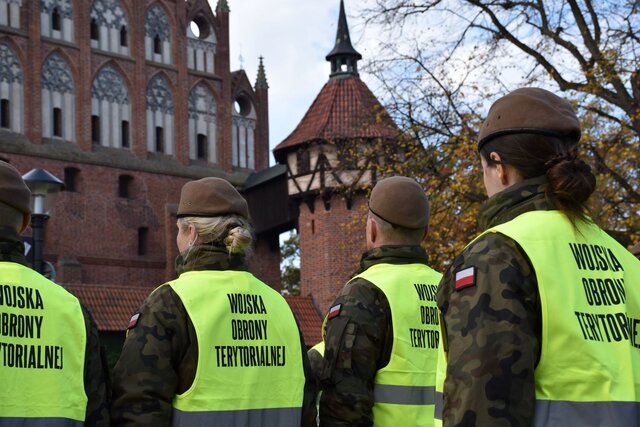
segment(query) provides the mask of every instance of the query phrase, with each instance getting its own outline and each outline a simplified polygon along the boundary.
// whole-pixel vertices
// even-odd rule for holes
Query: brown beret
[[[177,214],[178,218],[190,216],[199,217],[212,217],[230,214],[237,214],[248,220],[249,215],[247,202],[229,182],[221,178],[210,177],[186,183],[182,188],[180,201]]]
[[[538,88],[520,88],[497,100],[491,107],[487,117],[480,131],[479,138],[478,151],[489,141],[499,136],[511,134],[536,134],[562,138],[577,143],[580,138],[580,123],[570,103],[546,90]]]
[[[31,193],[17,169],[8,163],[0,160],[0,202],[10,206],[23,213],[30,214],[30,205]]]
[[[419,229],[427,226],[429,218],[429,204],[425,193],[421,186],[413,179],[402,176],[394,176],[382,180],[377,183],[373,189],[369,201],[369,210],[377,216],[391,224],[411,229]]]

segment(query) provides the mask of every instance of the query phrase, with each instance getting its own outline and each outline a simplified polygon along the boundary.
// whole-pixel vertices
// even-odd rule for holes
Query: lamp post
[[[31,191],[32,195],[31,204],[31,225],[33,232],[33,269],[40,273],[43,274],[43,256],[44,228],[45,222],[49,217],[49,213],[54,204],[59,192],[64,189],[64,183],[45,169],[38,169],[33,169],[23,176],[25,182]]]

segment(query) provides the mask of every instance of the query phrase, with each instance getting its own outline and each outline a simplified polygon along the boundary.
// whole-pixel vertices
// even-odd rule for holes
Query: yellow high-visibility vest
[[[418,426],[433,426],[434,418],[434,404],[437,351],[440,339],[439,320],[435,298],[437,286],[442,275],[423,264],[387,264],[383,263],[374,265],[355,277],[364,279],[372,283],[384,293],[390,305],[393,331],[393,345],[389,363],[377,372],[374,381],[374,396],[373,417],[375,426],[407,425]]]
[[[576,230],[560,211],[532,211],[520,215],[511,221],[488,230],[484,233],[502,233],[517,242],[530,260],[536,274],[542,314],[542,342],[540,359],[534,373],[536,392],[534,427],[589,426],[630,427],[640,425],[640,262],[594,223],[578,223]],[[444,375],[439,375],[439,380],[444,381]]]
[[[174,397],[173,425],[231,425],[296,426],[300,424],[305,379],[302,362],[302,349],[299,331],[291,309],[282,296],[246,271],[190,271],[169,284],[182,301],[195,329],[198,343],[198,366],[193,384],[187,391]]]
[[[86,344],[86,329],[84,317],[78,299],[63,288],[23,265],[11,262],[0,262],[0,426],[8,423],[12,425],[37,425],[59,427],[84,425],[87,403],[84,383],[84,368]]]

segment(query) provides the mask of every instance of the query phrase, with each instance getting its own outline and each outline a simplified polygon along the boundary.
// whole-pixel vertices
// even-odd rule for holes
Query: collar
[[[374,265],[383,263],[394,264],[412,264],[419,263],[427,265],[428,259],[426,252],[420,245],[387,245],[374,248],[364,253],[361,258],[360,267],[356,274],[360,273]]]
[[[212,270],[216,271],[227,270],[235,270],[246,271],[247,269],[244,255],[234,254],[229,254],[224,246],[218,244],[211,243],[207,244],[194,246],[183,254],[178,255],[175,262],[175,269],[178,276],[183,273],[189,271],[193,271]]]
[[[11,227],[2,226],[0,229],[0,262],[15,262],[26,266],[27,264],[24,252],[24,244],[22,239],[16,230]]]
[[[551,204],[546,198],[545,193],[548,183],[545,175],[528,179],[520,182],[494,195],[482,204],[478,217],[478,223],[482,231],[509,221],[526,212],[537,210],[550,210],[554,209]]]

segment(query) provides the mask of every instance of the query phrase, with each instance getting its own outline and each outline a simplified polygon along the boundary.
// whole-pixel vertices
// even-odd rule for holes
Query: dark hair
[[[549,184],[546,190],[546,198],[555,208],[563,212],[574,225],[579,220],[585,221],[589,220],[586,203],[596,187],[596,179],[589,165],[577,157],[577,143],[559,138],[532,134],[513,134],[499,137],[486,143],[480,151],[481,155],[490,166],[498,163],[510,165],[525,179],[546,175]],[[496,152],[500,157],[499,163],[489,157],[491,152]]]

